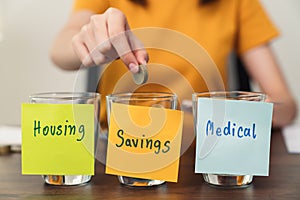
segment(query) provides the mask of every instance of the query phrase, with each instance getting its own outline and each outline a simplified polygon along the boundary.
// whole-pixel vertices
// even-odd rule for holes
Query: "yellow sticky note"
[[[22,174],[66,175],[94,175],[94,106],[90,104],[22,104]]]
[[[177,182],[178,178],[179,162],[183,120],[183,115],[182,111],[153,107],[136,106],[114,103],[112,104],[109,128],[108,147],[107,151],[106,174],[112,174],[139,178],[161,180],[173,182]]]

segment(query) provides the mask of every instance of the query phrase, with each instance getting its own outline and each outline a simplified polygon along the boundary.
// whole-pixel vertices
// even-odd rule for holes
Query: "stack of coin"
[[[8,145],[0,145],[0,155],[5,155],[10,153],[10,146]]]

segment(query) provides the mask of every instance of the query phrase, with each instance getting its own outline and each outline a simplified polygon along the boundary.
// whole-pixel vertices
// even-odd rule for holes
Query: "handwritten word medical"
[[[251,127],[246,127],[242,126],[230,121],[223,127],[216,127],[214,122],[210,120],[208,120],[206,124],[206,131],[205,129],[206,136],[215,135],[219,137],[223,137],[228,136],[240,138],[240,139],[245,138],[249,138],[256,139],[257,136],[255,132],[256,125],[254,122]]]

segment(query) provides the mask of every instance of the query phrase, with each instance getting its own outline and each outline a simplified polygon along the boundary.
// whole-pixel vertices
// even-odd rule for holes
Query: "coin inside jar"
[[[133,79],[136,84],[139,85],[146,83],[148,79],[148,73],[146,65],[139,65],[139,71],[137,73],[133,74]]]
[[[0,145],[0,155],[5,155],[10,153],[10,146],[8,145]]]

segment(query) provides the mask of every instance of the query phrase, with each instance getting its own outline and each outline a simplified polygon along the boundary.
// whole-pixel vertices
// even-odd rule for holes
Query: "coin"
[[[133,74],[133,79],[136,84],[139,85],[146,83],[148,79],[148,71],[146,65],[139,65],[139,71],[137,73]]]
[[[10,152],[10,146],[8,145],[0,145],[0,155],[3,155],[11,153]]]

